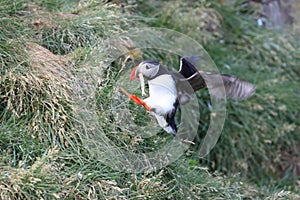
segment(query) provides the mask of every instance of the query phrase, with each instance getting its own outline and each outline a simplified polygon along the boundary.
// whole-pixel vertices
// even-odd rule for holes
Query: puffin
[[[168,70],[167,68],[160,63],[154,60],[145,60],[135,67],[133,69],[130,74],[130,80],[140,80],[142,96],[146,96],[145,89],[145,79],[147,80],[149,88],[149,96],[143,100],[143,101],[149,109],[150,113],[155,116],[158,123],[166,132],[175,135],[177,134],[177,126],[175,122],[175,116],[179,106],[188,103],[194,93],[198,90],[208,88],[210,92],[210,94],[216,98],[230,98],[236,100],[240,100],[245,99],[251,96],[255,93],[255,86],[248,82],[240,79],[232,75],[207,72],[197,70],[195,65],[199,57],[195,55],[180,58],[180,64],[178,72]],[[219,81],[213,81],[220,76],[223,83],[222,85]],[[220,88],[224,86],[225,90],[225,94],[222,93]],[[206,84],[208,80],[210,84]]]

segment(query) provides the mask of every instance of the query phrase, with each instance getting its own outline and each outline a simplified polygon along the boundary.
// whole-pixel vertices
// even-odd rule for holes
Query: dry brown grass
[[[25,44],[25,51],[28,55],[28,60],[32,67],[32,72],[39,78],[44,80],[55,81],[59,88],[60,87],[66,88],[68,87],[67,82],[68,79],[72,78],[72,76],[70,68],[72,67],[72,63],[71,62],[67,57],[54,54],[47,49],[35,43],[29,42]]]
[[[68,69],[71,65],[66,58],[56,55],[55,55],[46,49],[34,43],[26,43],[24,47],[28,61],[32,69],[26,68],[22,70],[15,68],[9,69],[0,79],[2,94],[1,98],[3,103],[7,105],[6,108],[9,114],[14,115],[17,121],[19,121],[25,118],[30,118],[27,125],[29,134],[33,137],[39,137],[44,138],[43,133],[49,134],[49,129],[50,127],[62,145],[68,145],[68,143],[65,139],[66,127],[70,125],[70,114],[71,106],[70,87],[67,80],[72,76]]]
[[[46,182],[48,182],[49,186],[52,187],[57,183],[54,182],[58,181],[58,177],[57,173],[61,168],[56,161],[56,156],[58,153],[58,149],[52,148],[54,149],[49,149],[43,157],[38,157],[30,168],[24,168],[23,165],[25,164],[20,161],[17,167],[4,166],[0,166],[1,176],[4,176],[0,180],[0,198],[8,200],[21,199],[29,199],[28,191],[25,192],[24,190],[32,190],[33,194],[42,199],[44,198],[44,194],[45,192],[42,186]],[[63,195],[58,192],[49,195],[53,197],[58,198]],[[50,181],[49,176],[56,177],[51,180]]]

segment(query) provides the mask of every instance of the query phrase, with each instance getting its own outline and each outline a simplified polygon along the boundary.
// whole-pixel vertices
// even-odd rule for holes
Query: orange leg
[[[138,97],[136,95],[130,94],[124,89],[125,88],[120,87],[120,90],[127,96],[132,100],[138,104],[143,106],[147,111],[150,111],[151,108],[142,100]]]

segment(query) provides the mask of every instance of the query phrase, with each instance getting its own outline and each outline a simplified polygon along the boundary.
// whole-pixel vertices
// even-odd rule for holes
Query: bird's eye
[[[151,68],[147,65],[144,67],[147,69]]]

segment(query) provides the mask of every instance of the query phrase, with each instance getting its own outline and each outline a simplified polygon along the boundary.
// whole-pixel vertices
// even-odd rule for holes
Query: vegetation
[[[0,90],[0,199],[178,199],[299,199],[300,152],[299,87],[299,74],[300,46],[290,30],[276,31],[257,26],[253,6],[243,7],[239,2],[232,5],[220,3],[221,1],[143,1],[114,1],[107,3],[92,0],[82,1],[45,0],[41,1],[20,0],[16,1],[1,0],[0,5],[0,59],[1,63]],[[201,121],[197,136],[188,150],[178,159],[169,165],[147,173],[137,173],[119,170],[111,166],[115,157],[94,157],[86,146],[84,136],[89,132],[76,115],[79,108],[73,100],[86,92],[82,92],[84,81],[92,77],[78,76],[98,66],[103,70],[96,72],[100,80],[95,81],[96,94],[90,94],[88,98],[82,97],[79,102],[86,102],[91,99],[95,99],[97,114],[94,119],[99,120],[99,149],[106,149],[107,139],[114,145],[127,152],[142,153],[158,149],[174,138],[162,131],[155,136],[143,138],[133,132],[134,126],[146,126],[145,121],[152,121],[145,111],[132,103],[128,104],[129,112],[133,117],[132,123],[124,123],[120,126],[112,108],[124,99],[115,87],[120,79],[124,69],[131,67],[138,62],[141,56],[145,59],[154,58],[165,63],[178,64],[177,56],[158,50],[134,49],[134,44],[125,39],[122,48],[127,48],[130,54],[121,56],[112,63],[106,64],[109,56],[102,52],[108,47],[101,46],[106,39],[118,34],[127,34],[131,27],[165,27],[185,34],[202,44],[222,73],[234,74],[255,84],[257,88],[255,96],[248,100],[239,102],[228,101],[226,122],[221,136],[216,146],[207,157],[199,159],[197,152],[201,143],[201,137],[206,133],[209,121],[208,93],[204,91],[198,94],[201,111]],[[150,134],[153,130],[144,130]]]

